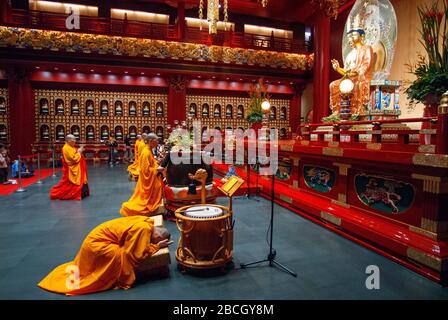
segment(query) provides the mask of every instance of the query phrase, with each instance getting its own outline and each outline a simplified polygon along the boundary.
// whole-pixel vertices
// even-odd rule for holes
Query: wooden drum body
[[[176,259],[180,266],[196,269],[210,269],[223,267],[232,260],[233,248],[233,237],[232,214],[228,208],[218,205],[197,205],[187,206],[177,209],[175,213],[177,225],[181,233],[178,246],[176,253]]]

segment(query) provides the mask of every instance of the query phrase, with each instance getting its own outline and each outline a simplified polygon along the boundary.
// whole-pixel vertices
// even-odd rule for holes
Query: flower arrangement
[[[246,119],[249,123],[253,123],[262,122],[263,116],[263,112],[261,106],[262,102],[267,99],[269,100],[270,97],[267,91],[267,87],[263,84],[263,79],[260,78],[256,84],[250,84],[249,94],[250,100],[249,106],[249,110]]]
[[[448,42],[447,31],[448,23],[447,19],[448,13],[448,0],[443,0],[440,6],[439,0],[435,0],[430,6],[426,5],[418,8],[418,12],[421,23],[421,28],[419,31],[421,38],[420,42],[426,50],[427,57],[418,53],[418,58],[416,62],[407,64],[408,72],[414,74],[417,78],[415,81],[411,82],[405,91],[410,101],[410,106],[413,107],[419,102],[426,103],[438,103],[443,93],[448,90]]]

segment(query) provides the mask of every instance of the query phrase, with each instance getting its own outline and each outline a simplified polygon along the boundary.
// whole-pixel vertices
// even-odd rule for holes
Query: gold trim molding
[[[280,151],[287,151],[291,152],[293,151],[293,147],[295,146],[291,145],[282,145],[284,144],[280,145]]]
[[[339,173],[340,175],[347,176],[348,174],[348,169],[352,167],[351,166],[350,164],[346,164],[342,163],[334,162],[333,165],[339,167]]]
[[[418,165],[434,167],[443,168],[448,168],[448,155],[430,154],[415,154],[412,159],[413,164]]]
[[[320,212],[320,217],[324,220],[329,222],[335,225],[340,226],[341,226],[342,222],[342,219],[331,214],[327,212],[323,211]]]
[[[279,198],[281,198],[279,199],[290,204],[292,204],[292,198],[284,195],[282,193]]]
[[[442,271],[442,260],[439,258],[425,253],[410,247],[407,250],[407,257],[420,263],[432,269],[436,270],[440,272]]]
[[[380,143],[367,143],[366,146],[366,148],[370,150],[374,150],[378,151],[382,149],[382,144]]]
[[[435,153],[435,145],[421,145],[418,147],[418,151],[421,153]]]
[[[339,148],[333,148],[323,147],[322,150],[322,154],[324,155],[333,156],[337,156],[342,157],[343,155],[343,149]]]
[[[105,54],[134,57],[138,56],[151,58],[183,60],[188,61],[194,60],[215,63],[220,63],[268,67],[276,69],[289,69],[307,71],[312,69],[314,55],[295,54],[279,52],[218,46],[157,40],[128,37],[121,37],[82,33],[42,30],[23,28],[16,28],[0,26],[0,46],[39,50],[45,49],[53,51],[85,53],[86,54]]]
[[[431,176],[416,174],[415,173],[410,176],[414,179],[421,180],[423,181],[423,191],[428,193],[439,194],[441,193],[441,186],[442,178],[440,177]]]
[[[301,144],[301,145],[305,146],[309,146],[310,142],[309,140],[304,140],[300,142]]]
[[[416,233],[420,234],[434,240],[438,239],[437,238],[437,234],[434,233],[414,226],[409,226],[409,230]]]
[[[333,199],[332,198],[331,203],[348,209],[351,207],[349,204]]]

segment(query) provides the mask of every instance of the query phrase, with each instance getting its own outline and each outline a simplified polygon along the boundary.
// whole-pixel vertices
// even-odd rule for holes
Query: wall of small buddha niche
[[[8,143],[9,139],[9,114],[8,93],[8,89],[6,88],[0,88],[0,143]]]
[[[161,137],[165,136],[167,120],[166,114],[167,100],[167,95],[158,93],[139,93],[96,91],[64,90],[54,90],[36,89],[35,94],[36,136],[37,142],[61,141],[65,139],[65,135],[70,133],[76,136],[79,141],[94,143],[108,138],[109,133],[115,133],[117,140],[123,140],[126,134],[130,134],[131,138],[142,132],[154,132]]]
[[[187,120],[189,116],[193,120],[201,120],[202,127],[213,128],[221,130],[230,129],[245,129],[250,128],[250,124],[246,120],[250,99],[243,97],[215,96],[186,95],[186,108]],[[278,128],[280,137],[284,136],[288,133],[289,125],[289,100],[283,99],[270,99],[271,107],[269,122],[268,126]]]

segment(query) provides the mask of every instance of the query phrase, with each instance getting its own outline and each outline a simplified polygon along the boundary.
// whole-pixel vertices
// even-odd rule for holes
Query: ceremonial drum
[[[208,205],[195,205],[182,207],[176,210],[175,215],[178,228],[181,233],[178,246],[176,253],[176,260],[181,268],[186,267],[196,269],[202,269],[223,268],[226,264],[232,260],[233,246],[233,231],[232,214],[227,207],[216,205]]]

